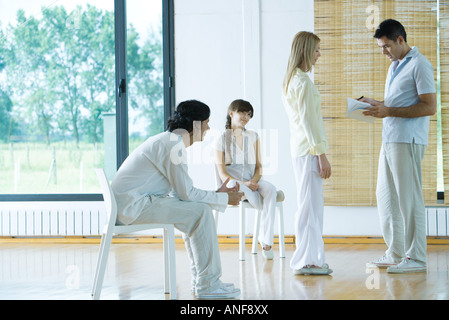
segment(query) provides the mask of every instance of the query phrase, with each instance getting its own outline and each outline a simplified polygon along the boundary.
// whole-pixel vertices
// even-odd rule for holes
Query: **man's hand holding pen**
[[[389,108],[384,105],[383,100],[382,102],[378,101],[362,96],[356,100],[363,102],[368,103],[372,106],[367,108],[366,108],[363,114],[367,116],[372,116],[378,118],[384,118],[388,116],[388,112]]]

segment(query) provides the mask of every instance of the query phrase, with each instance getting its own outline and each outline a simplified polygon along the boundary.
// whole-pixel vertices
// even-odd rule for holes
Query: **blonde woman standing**
[[[320,38],[313,33],[304,31],[296,34],[293,40],[288,65],[283,84],[282,100],[289,119],[290,133],[290,144],[297,189],[297,211],[295,215],[295,225],[296,247],[290,265],[295,274],[329,274],[333,272],[325,262],[324,244],[322,238],[324,204],[323,189],[323,179],[329,178],[331,174],[331,166],[325,153],[328,148],[321,111],[321,102],[320,93],[307,74],[316,63],[320,55]]]

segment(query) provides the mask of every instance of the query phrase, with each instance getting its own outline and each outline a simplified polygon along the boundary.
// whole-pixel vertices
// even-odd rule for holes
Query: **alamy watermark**
[[[180,137],[184,135],[189,135],[188,131],[181,129],[177,129],[172,132],[171,141],[179,141],[170,151],[170,158],[173,164],[180,164],[180,163],[196,165],[200,164],[209,165],[215,163],[214,149],[213,145],[217,143],[216,141],[221,138],[223,132],[217,129],[209,129],[206,133],[202,132],[200,125],[194,125],[191,135],[194,142],[203,142],[195,145],[194,152],[187,152]],[[277,173],[279,157],[279,134],[278,129],[257,129],[257,135],[259,140],[260,152],[260,156],[264,175],[272,175]],[[233,157],[235,164],[256,164],[256,158],[250,156],[249,152],[243,157]],[[252,145],[246,145],[244,152],[248,149],[254,147]],[[250,139],[250,144],[252,144],[254,141]],[[287,141],[287,147],[289,147],[289,141]]]
[[[371,5],[366,8],[365,12],[370,15],[366,18],[365,24],[367,29],[371,31],[375,30],[378,26],[380,22],[380,11],[378,6],[376,5]]]
[[[78,266],[76,265],[68,265],[66,268],[65,272],[67,275],[65,283],[67,289],[79,289],[80,285],[80,270]]]
[[[367,268],[365,272],[370,274],[367,278],[365,282],[365,285],[368,290],[379,289],[380,287],[380,272],[378,268]]]

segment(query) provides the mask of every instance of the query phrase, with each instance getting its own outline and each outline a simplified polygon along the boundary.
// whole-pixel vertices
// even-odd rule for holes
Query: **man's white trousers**
[[[195,288],[197,294],[210,292],[215,290],[220,287],[222,283],[219,279],[222,273],[221,263],[216,230],[214,217],[210,206],[203,203],[184,201],[171,197],[164,197],[150,196],[150,200],[143,210],[141,214],[133,224],[146,223],[173,223],[177,229],[182,232],[188,256],[191,262],[192,282],[192,287]]]
[[[413,143],[387,143],[382,145],[379,158],[377,188],[376,195],[382,233],[387,247],[386,255],[398,260],[407,257],[421,262],[426,263],[426,230],[425,207],[422,190],[422,182],[421,165],[426,146]]]

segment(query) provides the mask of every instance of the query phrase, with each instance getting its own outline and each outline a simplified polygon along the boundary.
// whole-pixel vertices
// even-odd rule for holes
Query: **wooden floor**
[[[250,254],[250,245],[246,249],[246,261],[238,261],[238,245],[220,244],[223,272],[222,281],[232,282],[241,289],[241,295],[236,299],[251,300],[393,300],[408,300],[412,299],[427,300],[449,300],[449,245],[428,245],[428,273],[401,275],[387,274],[385,270],[373,269],[366,269],[365,264],[369,259],[380,257],[386,248],[383,244],[326,244],[326,252],[327,262],[334,271],[331,276],[295,276],[288,265],[295,246],[291,244],[286,245],[286,258],[279,259],[278,251],[275,251],[275,260],[265,261],[260,254],[254,255]],[[0,243],[0,300],[7,300],[89,300],[98,251],[98,244],[63,244],[41,243],[35,244],[34,243]],[[101,298],[107,300],[164,300],[169,298],[163,291],[162,248],[161,244],[113,244]],[[177,291],[179,300],[191,300],[195,299],[190,290],[190,277],[186,253],[183,244],[177,244],[176,257],[177,261]]]

